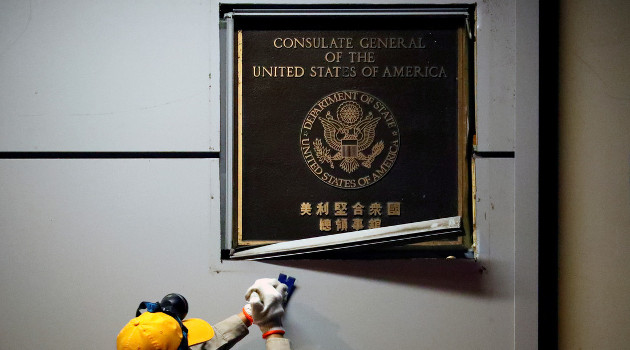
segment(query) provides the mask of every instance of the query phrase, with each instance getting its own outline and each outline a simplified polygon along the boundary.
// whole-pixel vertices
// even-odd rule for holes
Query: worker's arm
[[[215,333],[214,337],[207,342],[190,347],[191,350],[226,350],[231,348],[239,341],[249,333],[248,328],[251,324],[245,316],[243,312],[232,316],[212,326]]]
[[[282,335],[271,335],[266,338],[266,349],[269,350],[289,350],[291,349],[290,345],[290,341]]]

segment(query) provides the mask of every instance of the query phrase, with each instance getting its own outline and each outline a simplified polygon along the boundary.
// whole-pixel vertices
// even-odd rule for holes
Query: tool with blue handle
[[[285,306],[288,302],[288,301],[292,294],[295,289],[295,283],[296,279],[295,278],[281,273],[278,278],[278,281],[284,284],[288,287],[287,292],[287,298],[285,302]]]

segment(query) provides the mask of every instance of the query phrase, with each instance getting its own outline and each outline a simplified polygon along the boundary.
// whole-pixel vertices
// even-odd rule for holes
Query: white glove
[[[276,279],[265,278],[267,279],[259,279],[246,291],[245,298],[249,303],[242,310],[253,319],[253,323],[259,326],[264,338],[272,334],[284,334],[285,332],[281,320],[284,314],[284,303],[287,297],[287,286],[281,283]]]

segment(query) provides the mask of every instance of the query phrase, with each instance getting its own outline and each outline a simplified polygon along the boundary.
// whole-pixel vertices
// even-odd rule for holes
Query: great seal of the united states
[[[344,189],[359,189],[376,183],[388,173],[395,163],[400,147],[400,135],[397,122],[391,110],[380,100],[371,94],[354,90],[342,90],[327,95],[317,101],[308,112],[302,124],[300,132],[300,150],[306,164],[312,173],[323,182],[331,186]]]

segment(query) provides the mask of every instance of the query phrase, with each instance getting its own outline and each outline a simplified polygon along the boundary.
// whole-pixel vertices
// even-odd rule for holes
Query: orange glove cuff
[[[263,339],[265,339],[269,336],[273,334],[280,334],[284,335],[285,334],[285,330],[283,329],[273,329],[271,330],[266,332],[262,335]]]
[[[242,310],[243,313],[248,321],[249,322],[245,325],[248,326],[248,327],[252,325],[254,320],[253,319],[252,315],[249,314],[248,309],[247,311],[245,307]]]

